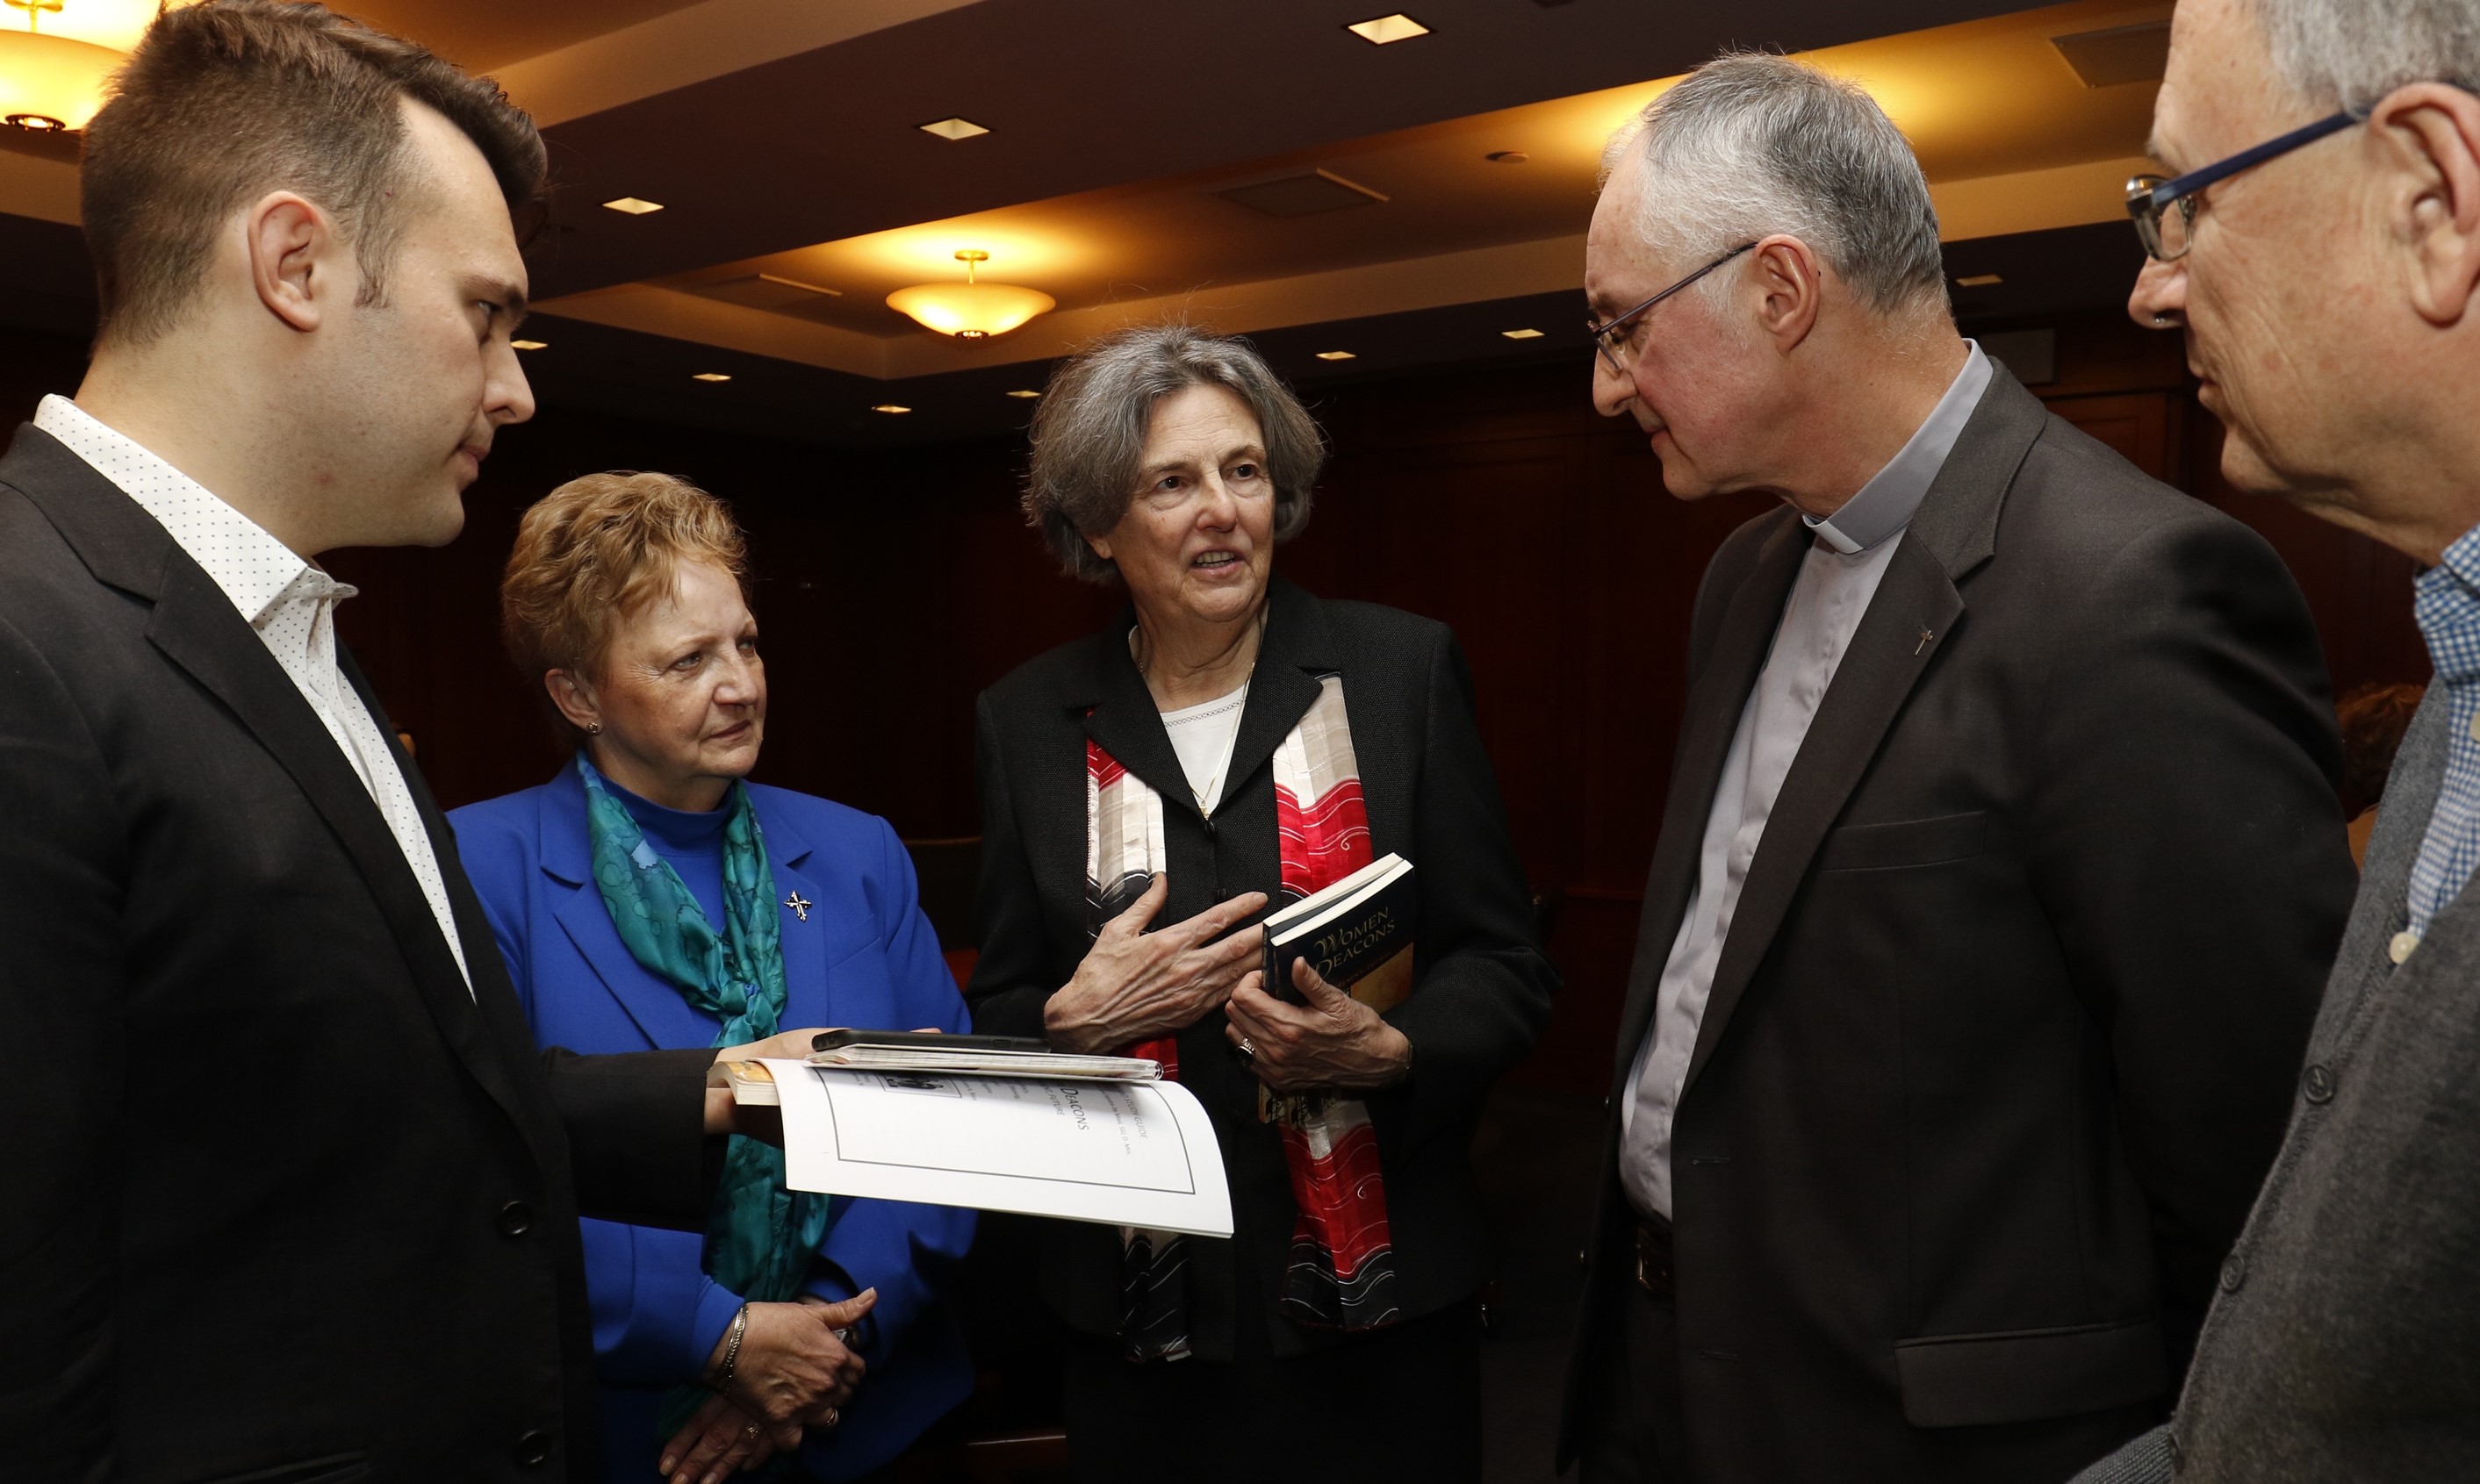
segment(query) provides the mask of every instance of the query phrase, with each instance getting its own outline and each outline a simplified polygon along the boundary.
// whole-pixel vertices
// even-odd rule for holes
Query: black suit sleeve
[[[124,1023],[117,918],[125,883],[121,821],[95,745],[61,678],[19,632],[0,623],[0,939],[9,945],[7,973],[0,977],[0,1456],[11,1478],[96,1477],[109,1467],[117,1111],[132,1040],[143,1032]]]
[[[702,1232],[707,1228],[727,1140],[704,1134],[705,1080],[716,1054],[711,1047],[591,1056],[549,1046],[537,1052],[550,1110],[567,1153],[571,1186],[581,1215],[634,1224]],[[502,1047],[532,1053],[535,1041],[511,980],[529,960],[516,924],[501,922],[480,900],[464,869],[453,833],[417,780],[463,942],[477,1005]],[[408,780],[420,775],[403,759]]]
[[[997,724],[989,695],[978,698],[976,709],[976,760],[984,835],[976,905],[978,955],[967,990],[976,1033],[1039,1037],[1045,1035],[1044,1006],[1056,985],[1049,981],[1046,933],[1035,876],[1017,819]]]
[[[1557,976],[1536,940],[1529,887],[1512,841],[1499,789],[1475,719],[1471,679],[1460,647],[1442,627],[1429,659],[1428,695],[1411,850],[1421,904],[1417,991],[1385,1016],[1412,1043],[1413,1074],[1405,1085],[1371,1101],[1382,1116],[1392,1113],[1400,1137],[1413,1143],[1464,1127],[1492,1082],[1528,1053],[1547,1021]]]
[[[2155,526],[2119,552],[2061,617],[2062,657],[2046,689],[2050,710],[2033,761],[2029,866],[2079,988],[2106,1039],[2129,1162],[2149,1201],[2175,1363],[2183,1364],[2228,1253],[2283,1135],[2310,1027],[2356,884],[2332,780],[2339,753],[2313,622],[2282,562],[2255,533],[2229,522],[2181,519]]]
[[[581,1215],[628,1223],[699,1232],[707,1228],[726,1140],[704,1134],[705,1083],[716,1052],[710,1048],[587,1056],[551,1047],[542,1054],[556,1113],[564,1128]]]
[[[537,1053],[568,1154],[571,1182],[581,1215],[633,1224],[704,1232],[728,1141],[704,1134],[705,1080],[716,1054],[710,1048],[587,1056],[550,1046]],[[458,934],[466,946],[476,1001],[502,1045],[533,1047],[534,1036],[521,1008],[531,1000],[530,984],[521,994],[516,982],[530,964],[524,913],[504,914],[476,890],[464,864],[463,848],[409,755],[398,752],[398,761],[425,815],[454,910]],[[491,955],[478,958],[473,945],[491,944]],[[382,720],[382,730],[393,739],[394,728]]]

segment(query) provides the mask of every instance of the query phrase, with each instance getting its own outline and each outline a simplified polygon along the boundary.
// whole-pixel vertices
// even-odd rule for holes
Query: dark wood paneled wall
[[[553,410],[505,435],[470,498],[467,533],[446,550],[338,552],[330,566],[362,588],[341,625],[450,806],[539,782],[559,761],[530,692],[499,654],[495,585],[521,509],[566,477],[603,468],[657,469],[688,476],[732,500],[751,534],[775,710],[762,777],[885,814],[910,838],[977,833],[970,748],[972,697],[1019,662],[1104,622],[1118,599],[1058,576],[1014,508],[1023,449],[1008,440],[865,456]],[[1765,506],[1747,498],[1686,504],[1668,498],[1640,437],[1591,413],[1582,366],[1399,378],[1327,392],[1312,399],[1336,450],[1309,531],[1279,557],[1279,569],[1319,593],[1388,602],[1452,623],[1477,678],[1480,715],[1532,881],[1567,898],[1552,947],[1569,982],[1552,1030],[1521,1078],[1588,1089],[1602,1085],[1683,698],[1685,624],[1704,562],[1728,530]],[[2261,529],[2291,565],[2318,616],[2338,685],[2426,676],[2426,658],[2409,618],[2409,561],[2276,502],[2234,494],[2217,477],[2218,427],[2193,402],[2175,338],[2146,335],[2113,315],[2057,322],[2057,379],[2037,388],[2055,410],[2146,468]],[[0,396],[22,417],[42,391],[74,386],[77,346],[23,337],[0,345]]]

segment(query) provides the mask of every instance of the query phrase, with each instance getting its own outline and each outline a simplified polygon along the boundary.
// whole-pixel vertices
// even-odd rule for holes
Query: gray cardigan
[[[2397,968],[2389,943],[2407,925],[2407,882],[2442,785],[2452,729],[2442,690],[2432,689],[2401,747],[2384,798],[2356,903],[2310,1046],[2286,1139],[2224,1272],[2174,1420],[2085,1471],[2076,1484],[2156,1484],[2160,1481],[2480,1480],[2480,893],[2466,888],[2433,922],[2424,942]]]

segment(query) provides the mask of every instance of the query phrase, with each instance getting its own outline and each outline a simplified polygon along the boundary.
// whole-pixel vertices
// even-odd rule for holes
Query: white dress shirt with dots
[[[362,780],[394,835],[471,990],[471,980],[436,854],[387,737],[338,669],[332,609],[358,590],[336,580],[202,486],[133,440],[101,422],[66,398],[54,394],[41,401],[34,424],[82,458],[159,522],[236,606],[266,646]]]

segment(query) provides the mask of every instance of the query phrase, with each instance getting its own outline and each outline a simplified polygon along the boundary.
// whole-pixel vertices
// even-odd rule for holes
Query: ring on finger
[[[840,1410],[830,1405],[824,1412],[821,1419],[820,1425],[829,1428],[833,1428],[840,1424]]]
[[[1240,1055],[1245,1059],[1253,1060],[1255,1056],[1253,1040],[1248,1035],[1244,1034],[1239,1042],[1237,1048]]]
[[[759,1424],[753,1422],[744,1426],[741,1432],[742,1443],[754,1443],[761,1435],[762,1430]]]

